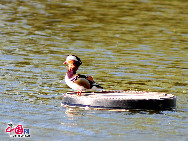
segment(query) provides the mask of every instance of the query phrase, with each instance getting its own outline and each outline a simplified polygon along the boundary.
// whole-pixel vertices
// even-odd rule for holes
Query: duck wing
[[[98,88],[103,89],[103,87],[102,87],[98,84],[94,82],[96,81],[94,81],[92,76],[87,76],[78,74],[77,79],[79,79],[79,78],[83,81],[84,81],[86,80],[85,84],[87,82],[88,83],[89,82],[90,86],[91,87],[87,89],[92,89],[94,86]]]

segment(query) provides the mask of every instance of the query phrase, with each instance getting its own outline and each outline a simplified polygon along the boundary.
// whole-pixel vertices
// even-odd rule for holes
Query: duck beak
[[[66,61],[62,64],[67,64],[67,61]]]

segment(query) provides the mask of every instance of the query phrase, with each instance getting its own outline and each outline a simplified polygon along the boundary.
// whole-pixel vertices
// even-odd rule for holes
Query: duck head
[[[68,70],[71,71],[72,70],[73,71],[77,71],[78,68],[82,63],[80,58],[74,55],[68,55],[65,62],[64,63],[64,64],[68,64]]]

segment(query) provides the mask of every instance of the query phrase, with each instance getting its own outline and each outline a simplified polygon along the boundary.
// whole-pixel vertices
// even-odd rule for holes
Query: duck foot
[[[77,94],[77,96],[81,96],[81,92],[83,91],[78,91]]]

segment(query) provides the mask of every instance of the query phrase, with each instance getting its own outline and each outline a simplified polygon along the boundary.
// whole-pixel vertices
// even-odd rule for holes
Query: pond
[[[119,140],[180,140],[184,141],[187,139],[188,115],[188,56],[188,12],[187,8],[188,4],[186,0],[130,0],[126,1],[120,0],[113,0],[109,1],[105,0],[86,1],[68,0],[1,0],[0,3],[0,69],[1,86],[0,93],[1,119],[0,124],[1,140],[11,140],[10,135],[4,131],[11,121],[14,126],[21,124],[25,128],[29,129],[30,136],[27,140]],[[133,90],[171,93],[177,97],[177,109],[174,111],[139,111],[135,112],[131,111],[113,111],[73,108],[66,108],[61,106],[62,95],[68,91],[73,91],[65,84],[64,77],[68,68],[63,64],[68,54],[74,54],[81,58],[83,65],[79,68],[78,73],[88,75],[92,75],[96,82],[102,86],[107,90]]]

